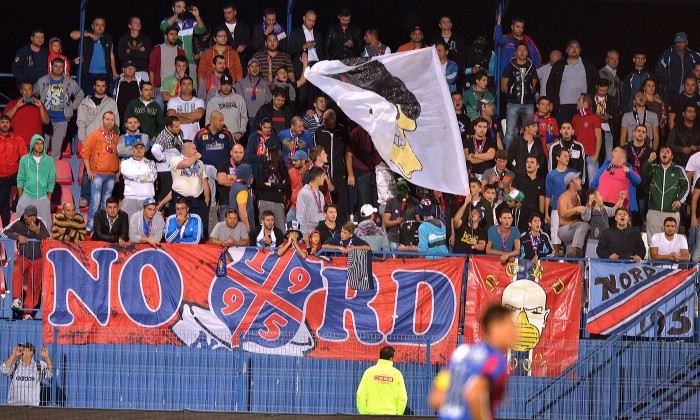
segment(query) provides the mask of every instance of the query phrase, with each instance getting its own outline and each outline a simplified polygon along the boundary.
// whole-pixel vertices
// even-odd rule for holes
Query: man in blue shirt
[[[557,206],[560,195],[566,191],[567,187],[563,180],[568,173],[577,173],[577,171],[568,167],[570,155],[568,149],[560,148],[555,150],[554,157],[558,165],[549,172],[546,178],[545,185],[546,192],[545,199],[545,224],[550,223],[551,242],[554,249],[554,255],[558,257],[561,241],[558,236],[559,222],[559,217]],[[552,209],[551,219],[549,215],[550,204]]]
[[[168,243],[177,243],[198,244],[201,239],[203,231],[203,226],[201,218],[197,214],[189,212],[189,204],[185,198],[181,198],[177,200],[175,208],[175,214],[169,216],[166,222],[165,236]]]
[[[435,211],[433,207],[432,202],[428,199],[423,199],[419,205],[415,208],[416,213],[420,216],[422,222],[419,226],[418,231],[419,239],[418,246],[411,246],[399,245],[398,250],[402,252],[420,252],[424,254],[445,254],[449,253],[447,246],[446,228],[443,222],[433,217]],[[424,257],[428,259],[440,258],[440,256]]]
[[[107,86],[110,86],[113,78],[118,78],[119,74],[116,69],[116,63],[113,51],[113,40],[111,36],[105,33],[106,22],[104,18],[97,16],[92,20],[92,32],[86,31],[83,35],[83,60],[81,86],[87,96],[94,95],[94,83],[96,78],[101,76],[105,78],[107,82]],[[80,31],[73,31],[70,35],[71,39],[76,40],[80,39]]]
[[[282,154],[288,167],[291,167],[292,163],[292,158],[297,151],[302,151],[308,155],[308,149],[314,144],[313,137],[309,132],[304,130],[304,123],[302,117],[296,116],[291,119],[291,128],[282,131],[277,135],[282,145]]]
[[[512,317],[512,309],[497,303],[488,307],[484,312],[481,319],[481,331],[483,331],[483,341],[475,344],[462,344],[453,352],[447,365],[436,377],[429,398],[429,403],[438,413],[438,419],[463,420],[493,419],[498,401],[503,399],[507,387],[508,369],[506,354],[516,341],[517,329]]]

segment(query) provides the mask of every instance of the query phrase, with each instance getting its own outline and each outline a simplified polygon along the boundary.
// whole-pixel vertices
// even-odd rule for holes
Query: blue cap
[[[297,232],[301,235],[301,230],[300,223],[297,221],[290,221],[285,224],[286,231],[285,236],[286,237],[291,232]]]
[[[423,199],[419,205],[415,208],[417,214],[424,217],[428,217],[433,215],[433,207],[431,201],[428,199]]]
[[[125,60],[122,64],[122,68],[126,68],[130,66],[135,67],[135,66],[132,60]]]
[[[147,198],[143,201],[143,207],[145,207],[149,205],[157,205],[157,203],[155,199],[151,197]]]
[[[308,158],[307,153],[302,150],[297,150],[294,154],[292,158],[293,161],[300,160],[306,161]]]

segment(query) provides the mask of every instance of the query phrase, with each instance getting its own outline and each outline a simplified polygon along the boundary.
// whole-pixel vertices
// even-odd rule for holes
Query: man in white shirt
[[[168,103],[168,107],[167,116],[177,116],[180,121],[180,127],[182,131],[183,138],[189,140],[193,140],[196,134],[200,129],[199,122],[205,111],[205,104],[203,100],[193,95],[194,86],[193,81],[189,76],[185,76],[180,79],[180,84],[181,92],[179,97],[172,98]]]
[[[130,217],[137,212],[142,209],[142,203],[147,198],[151,198],[155,196],[155,190],[154,185],[158,175],[155,163],[153,161],[144,158],[146,150],[145,145],[141,139],[133,143],[132,148],[133,157],[123,160],[120,165],[122,175],[124,179],[124,198],[121,203],[121,208]]]
[[[657,233],[652,236],[650,244],[650,255],[652,260],[657,261],[665,260],[672,261],[689,261],[690,257],[688,244],[685,236],[677,234],[677,222],[673,217],[669,217],[664,220],[664,232]]]
[[[540,96],[547,96],[546,88],[547,84],[547,81],[553,65],[562,58],[562,54],[560,50],[553,50],[549,56],[549,62],[543,65],[537,69],[537,74],[540,81],[539,88],[540,86]]]

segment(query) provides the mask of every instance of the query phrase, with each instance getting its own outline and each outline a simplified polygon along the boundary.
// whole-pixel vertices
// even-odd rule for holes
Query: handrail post
[[[58,367],[54,364],[53,374],[51,381],[52,395],[52,401],[54,406],[57,406],[57,383],[58,379],[57,375]],[[54,325],[53,330],[53,340],[51,353],[54,363],[58,362],[57,351],[58,327]]]
[[[239,332],[238,359],[239,360],[238,367],[239,378],[238,389],[238,398],[237,411],[247,411],[247,408],[243,408],[244,402],[244,395],[243,388],[245,383],[244,379],[245,371],[245,364],[243,354],[243,345],[244,335],[242,329]]]
[[[78,57],[80,58],[79,62],[77,78],[79,86],[82,86],[82,72],[84,60],[83,61],[84,46],[83,48],[84,40],[86,10],[89,0],[81,0],[80,15],[80,31],[79,48],[79,52]]]

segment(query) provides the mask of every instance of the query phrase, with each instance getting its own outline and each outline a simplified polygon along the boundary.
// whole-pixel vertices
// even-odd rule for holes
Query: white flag
[[[433,47],[417,50],[368,58],[358,58],[320,62],[306,70],[306,79],[333,98],[348,117],[363,127],[371,136],[374,144],[384,161],[396,172],[401,174],[413,184],[434,190],[462,195],[468,195],[468,178],[461,138],[450,94],[441,65]]]

